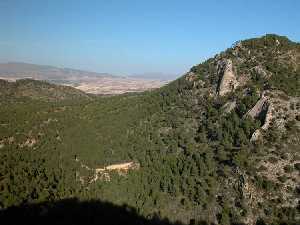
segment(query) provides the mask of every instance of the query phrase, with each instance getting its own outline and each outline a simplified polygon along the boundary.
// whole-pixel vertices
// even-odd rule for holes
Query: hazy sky
[[[147,72],[158,72],[174,74],[180,74],[186,71],[193,65],[198,63],[231,45],[235,41],[268,33],[275,33],[286,36],[295,41],[300,41],[300,0],[260,0],[220,1],[156,0],[97,0],[91,1],[35,0],[0,0],[0,62],[17,61],[66,67],[118,74],[135,74]]]

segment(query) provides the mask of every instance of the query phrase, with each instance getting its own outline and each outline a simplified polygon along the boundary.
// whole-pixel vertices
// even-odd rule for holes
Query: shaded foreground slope
[[[261,38],[252,39],[241,42],[201,64],[197,65],[181,78],[158,90],[148,92],[111,97],[86,99],[79,96],[73,99],[49,101],[45,98],[18,98],[11,96],[12,101],[1,101],[0,116],[1,190],[0,201],[2,209],[25,204],[38,204],[42,202],[54,202],[75,196],[83,202],[92,199],[99,199],[118,205],[125,204],[136,209],[139,215],[145,218],[166,218],[173,223],[179,221],[184,224],[205,222],[210,224],[291,224],[299,222],[299,198],[300,138],[299,63],[300,49],[298,44],[276,35],[267,35]],[[111,164],[134,162],[140,167],[125,173],[109,172],[109,180],[99,175],[96,180],[94,172]]]
[[[169,219],[161,219],[157,217],[149,219],[140,216],[135,209],[126,205],[118,206],[108,202],[102,202],[98,200],[93,200],[81,202],[74,198],[70,199],[66,199],[55,202],[45,202],[37,204],[19,206],[0,211],[0,217],[1,221],[5,221],[5,224],[10,225],[41,225],[39,224],[52,225],[56,224],[65,225],[80,225],[89,224],[94,225],[98,224],[113,225],[125,224],[138,225],[179,225],[182,223],[172,223],[167,220]]]

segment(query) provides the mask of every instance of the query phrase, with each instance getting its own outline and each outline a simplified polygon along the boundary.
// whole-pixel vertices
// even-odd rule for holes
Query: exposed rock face
[[[197,74],[196,74],[193,72],[189,72],[185,74],[185,79],[190,82],[193,82],[193,88],[197,87],[200,88],[204,88],[205,84],[205,82],[200,79],[197,80]]]
[[[232,62],[230,59],[226,59],[226,60],[219,61],[217,68],[218,78],[219,76],[221,81],[220,82],[217,91],[218,95],[223,96],[228,93],[232,91],[238,86],[238,82],[235,75],[233,71],[233,67]]]
[[[259,66],[255,66],[253,69],[254,72],[258,75],[264,78],[268,78],[272,75],[268,73],[267,73],[265,69],[264,70],[262,66],[258,65]]]
[[[222,108],[224,111],[224,113],[229,113],[236,108],[236,101],[232,101],[228,102],[225,104],[224,105]]]
[[[188,72],[185,77],[185,79],[191,82],[195,80],[197,76],[194,72]]]
[[[252,135],[250,139],[251,142],[255,142],[259,140],[262,136],[260,129],[257,129]]]
[[[287,97],[283,92],[277,91],[269,91],[267,92],[263,92],[261,99],[257,102],[253,108],[248,111],[245,115],[251,117],[251,118],[260,120],[262,124],[261,128],[255,131],[251,137],[251,141],[257,141],[261,136],[262,130],[266,130],[271,126],[275,126],[277,130],[281,131],[285,131],[285,126],[288,121],[293,121],[296,117],[298,112],[297,105],[299,105],[300,99],[299,97]]]
[[[254,119],[258,119],[262,122],[263,126],[262,128],[265,129],[267,129],[269,125],[271,118],[271,114],[269,109],[270,107],[270,102],[269,102],[267,97],[263,96],[255,105],[254,107],[247,112],[245,116],[249,116]]]
[[[272,111],[273,106],[269,98],[265,96],[264,97],[264,92],[260,100],[256,103],[254,107],[248,111],[245,115],[245,117],[248,116],[254,119],[256,119],[260,120],[262,125],[261,128],[256,130],[252,135],[250,141],[253,142],[258,141],[261,137],[262,133],[261,130],[267,130],[269,127],[272,120]]]

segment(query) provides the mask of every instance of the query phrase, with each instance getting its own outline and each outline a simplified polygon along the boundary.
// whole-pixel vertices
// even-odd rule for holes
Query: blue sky
[[[0,0],[0,62],[17,61],[75,68],[124,75],[157,72],[169,74],[182,74],[192,66],[228,47],[237,40],[258,36],[268,33],[275,33],[286,36],[295,41],[300,41],[300,0],[254,0],[202,1],[198,0],[192,1],[184,0],[180,1],[156,0],[95,0],[91,1],[37,0]]]

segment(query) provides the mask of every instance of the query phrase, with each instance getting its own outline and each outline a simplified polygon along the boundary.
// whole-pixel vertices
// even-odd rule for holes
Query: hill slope
[[[70,87],[52,84],[50,84],[44,81],[33,80],[29,79],[22,79],[15,82],[9,82],[5,80],[0,80],[0,97],[2,101],[13,101],[18,99],[27,98],[39,100],[54,101],[68,100],[85,99],[90,99],[91,97],[87,94],[79,90]]]
[[[81,201],[96,199],[135,208],[139,215],[152,219],[152,224],[165,223],[154,218],[167,218],[172,222],[179,221],[184,224],[299,224],[299,192],[300,140],[299,136],[300,122],[299,78],[300,74],[299,44],[277,35],[267,35],[262,37],[239,42],[232,47],[201,64],[197,65],[181,78],[160,89],[138,94],[132,94],[82,101],[78,100],[70,101],[49,102],[30,99],[15,103],[1,101],[0,116],[1,189],[0,202],[3,209],[16,205],[33,204],[47,201],[54,202],[63,199],[76,197]],[[47,206],[35,207],[35,213],[43,214]],[[135,165],[124,170],[117,169],[116,165]]]

